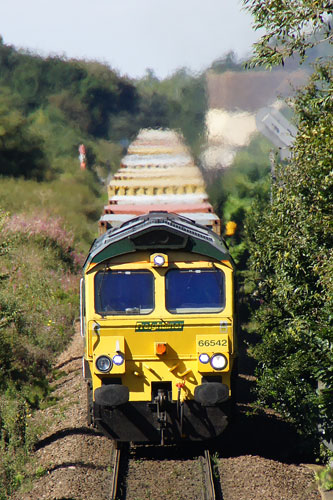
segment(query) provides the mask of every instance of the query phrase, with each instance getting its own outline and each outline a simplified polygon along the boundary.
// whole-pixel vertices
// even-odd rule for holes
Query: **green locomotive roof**
[[[169,212],[151,212],[148,214],[134,218],[117,228],[110,229],[103,235],[96,239],[92,245],[84,266],[85,270],[90,263],[96,264],[120,255],[146,249],[166,251],[173,249],[181,249],[220,260],[228,260],[233,266],[233,262],[226,244],[213,231],[203,226],[196,224],[190,219]]]

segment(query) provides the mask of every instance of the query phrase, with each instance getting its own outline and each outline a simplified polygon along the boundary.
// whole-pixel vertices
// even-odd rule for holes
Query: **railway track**
[[[114,442],[112,447],[111,464],[111,483],[110,500],[116,500],[118,491],[118,483],[119,471],[121,455],[121,446],[118,446],[116,442]]]
[[[209,450],[206,449],[202,458],[203,480],[203,500],[217,500],[216,491],[217,489],[215,483],[217,483],[216,479],[218,479],[214,475],[213,467],[211,458]],[[219,496],[219,500],[222,500],[220,494]]]
[[[111,467],[111,481],[110,500],[124,500],[132,498],[131,489],[135,489],[138,498],[142,499],[149,498],[153,500],[168,498],[168,500],[187,498],[202,500],[223,500],[221,488],[217,471],[213,464],[209,450],[201,451],[198,457],[179,457],[175,460],[170,458],[170,449],[166,454],[165,460],[163,460],[163,449],[156,448],[153,453],[157,453],[155,458],[148,452],[146,458],[142,459],[142,447],[132,447],[121,445],[114,445],[112,450]],[[194,476],[193,487],[193,492],[187,490],[179,492],[177,488],[172,491],[168,488],[170,482],[179,481],[179,488],[185,488],[182,481],[186,474]],[[156,492],[156,483],[160,483],[160,491]],[[163,477],[162,469],[164,470],[166,481]],[[143,467],[140,473],[140,462]],[[147,476],[147,468],[151,472]],[[172,452],[177,456],[177,450]],[[156,494],[151,490],[152,486]]]

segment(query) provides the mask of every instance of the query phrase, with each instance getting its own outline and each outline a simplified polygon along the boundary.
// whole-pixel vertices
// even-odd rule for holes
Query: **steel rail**
[[[112,483],[110,495],[110,500],[116,500],[118,482],[119,466],[120,462],[121,450],[119,446],[117,446],[117,442],[113,443],[113,450],[111,464],[112,472],[111,470],[112,478]]]
[[[216,496],[212,466],[210,454],[209,450],[204,450],[204,457],[202,457],[203,479],[203,500],[216,500]]]

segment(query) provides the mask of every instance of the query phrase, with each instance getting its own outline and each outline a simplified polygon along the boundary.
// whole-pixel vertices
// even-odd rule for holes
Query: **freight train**
[[[220,221],[209,202],[200,170],[194,163],[180,135],[170,130],[142,130],[129,148],[108,188],[109,201],[99,222],[101,235],[93,242],[85,263],[81,283],[81,333],[84,338],[83,374],[87,383],[88,397],[88,422],[113,440],[120,442],[153,443],[171,443],[183,440],[202,441],[220,436],[226,427],[234,398],[234,384],[237,368],[237,329],[235,267],[227,247],[220,235]]]

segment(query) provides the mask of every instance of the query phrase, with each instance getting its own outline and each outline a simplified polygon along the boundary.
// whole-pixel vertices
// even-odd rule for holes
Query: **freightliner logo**
[[[162,320],[158,321],[139,321],[136,323],[135,330],[137,332],[142,332],[165,331],[183,331],[184,321],[165,321]]]

